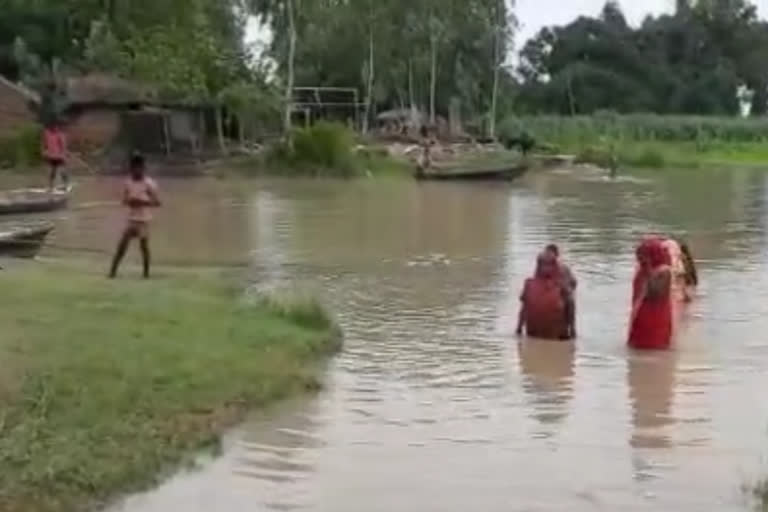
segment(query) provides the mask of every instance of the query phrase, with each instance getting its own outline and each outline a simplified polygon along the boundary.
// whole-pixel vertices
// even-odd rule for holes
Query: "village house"
[[[187,156],[200,154],[214,129],[212,121],[214,106],[197,103],[190,103],[161,101],[153,88],[135,82],[108,75],[92,74],[86,76],[67,78],[64,87],[65,106],[63,114],[70,143],[73,149],[88,153],[100,152],[110,162],[123,159],[130,150],[138,150],[147,154],[168,157],[172,155]]]

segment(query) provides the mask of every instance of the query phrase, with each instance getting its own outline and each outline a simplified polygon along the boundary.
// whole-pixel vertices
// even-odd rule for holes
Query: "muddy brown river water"
[[[243,265],[255,287],[294,281],[315,288],[336,312],[347,336],[345,350],[329,365],[324,392],[254,417],[226,437],[222,456],[174,477],[155,490],[121,501],[111,512],[380,511],[698,511],[747,509],[742,486],[768,473],[764,458],[768,441],[768,249],[766,245],[768,174],[743,171],[667,171],[607,181],[596,173],[563,171],[532,175],[512,185],[391,182],[160,180],[167,204],[157,217],[153,232],[156,260],[161,264]],[[685,235],[698,257],[702,282],[699,299],[689,309],[674,352],[636,355],[624,349],[634,241],[649,229]],[[513,334],[518,294],[522,281],[533,269],[535,254],[550,240],[559,243],[578,278],[578,343],[518,343]],[[122,213],[106,202],[116,195],[116,181],[82,180],[71,210],[57,214],[57,229],[47,256],[71,256],[73,246],[105,267]]]

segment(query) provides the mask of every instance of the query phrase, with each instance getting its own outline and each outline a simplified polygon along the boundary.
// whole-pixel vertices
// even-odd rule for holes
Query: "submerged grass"
[[[340,333],[321,305],[308,295],[272,294],[247,303],[234,288],[211,275],[176,271],[154,281],[110,280],[69,267],[30,265],[6,270],[0,276],[5,304],[0,313],[3,334],[0,338],[0,510],[7,512],[56,512],[97,508],[122,493],[143,489],[180,464],[197,449],[217,446],[220,432],[240,420],[245,412],[296,392],[316,388],[320,357],[339,348]]]

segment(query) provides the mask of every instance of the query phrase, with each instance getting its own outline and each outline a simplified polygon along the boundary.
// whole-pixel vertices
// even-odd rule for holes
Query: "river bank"
[[[724,167],[768,168],[768,147],[762,143],[718,143],[704,144],[688,142],[652,141],[635,141],[623,143],[619,142],[606,143],[596,142],[589,144],[568,143],[556,144],[557,147],[575,155],[578,162],[594,164],[609,169],[612,160],[620,167],[628,167],[652,169],[674,168],[685,169]]]
[[[6,512],[58,512],[99,507],[122,493],[147,488],[200,448],[216,448],[221,431],[239,422],[247,411],[267,405],[279,399],[319,387],[319,363],[340,346],[340,333],[322,307],[311,299],[260,299],[245,305],[237,288],[210,272],[170,271],[147,282],[128,278],[109,282],[100,274],[69,265],[16,264],[2,272],[5,305],[0,311],[3,335],[0,341],[0,475],[0,509]]]
[[[578,155],[581,161],[609,167],[612,159],[618,166],[645,168],[768,167],[768,149],[765,143],[768,138],[768,125],[763,118],[748,118],[705,116],[678,116],[672,115],[599,113],[591,116],[527,116],[506,119],[499,130],[507,137],[516,137],[523,133],[535,139],[539,148]]]

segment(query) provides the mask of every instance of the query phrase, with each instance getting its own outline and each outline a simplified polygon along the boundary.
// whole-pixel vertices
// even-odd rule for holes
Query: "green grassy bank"
[[[296,393],[317,388],[321,360],[340,346],[340,335],[332,320],[315,301],[305,298],[259,299],[246,304],[237,288],[211,274],[176,271],[147,282],[128,278],[112,281],[79,268],[25,264],[2,271],[3,306],[0,315],[0,509],[5,512],[59,512],[97,508],[123,493],[147,488],[181,464],[198,449],[217,446],[219,435],[251,410]]]
[[[557,145],[563,152],[576,155],[579,161],[608,167],[612,155],[620,166],[657,169],[666,168],[749,167],[764,167],[768,170],[768,143],[711,143],[706,145],[694,143],[663,141],[595,141],[584,145],[562,143]]]
[[[740,118],[685,116],[669,116],[648,114],[622,115],[604,113],[591,116],[537,116],[510,118],[502,123],[501,130],[514,135],[525,131],[554,151],[578,155],[580,160],[605,166],[613,155],[620,166],[654,168],[670,167],[685,168],[724,166],[768,167],[768,121],[764,118]]]

